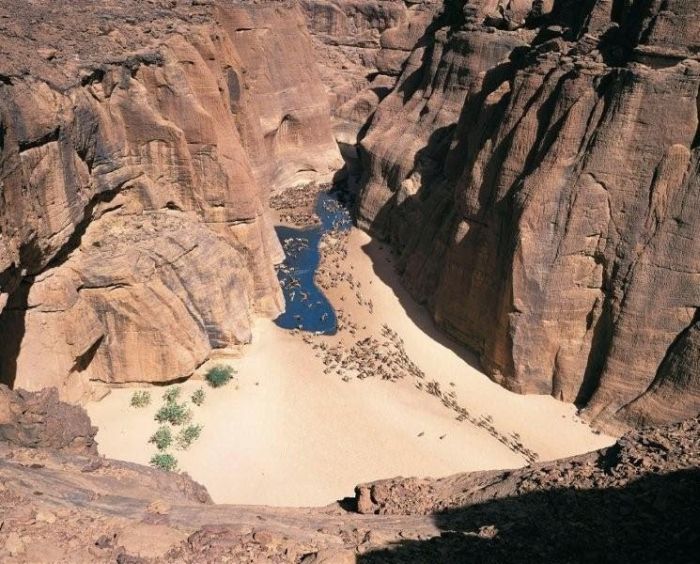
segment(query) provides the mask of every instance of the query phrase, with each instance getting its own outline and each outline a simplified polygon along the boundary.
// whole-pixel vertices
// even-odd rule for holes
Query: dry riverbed
[[[388,251],[360,230],[327,235],[322,243],[322,262],[317,278],[338,313],[339,332],[331,337],[281,329],[270,320],[257,321],[253,343],[240,355],[232,355],[205,365],[198,377],[180,385],[182,400],[202,386],[207,394],[203,406],[190,405],[193,423],[203,425],[201,436],[185,451],[172,450],[181,468],[206,486],[216,502],[299,506],[322,505],[352,494],[355,483],[396,476],[441,476],[462,471],[518,467],[531,461],[564,457],[610,445],[615,438],[596,433],[576,416],[575,407],[546,396],[520,396],[499,387],[478,370],[475,358],[435,330],[427,312],[411,300],[400,284]],[[153,400],[150,406],[136,409],[128,404],[135,388],[114,389],[104,399],[86,406],[98,432],[100,451],[109,457],[147,463],[157,449],[147,441],[159,426],[152,418],[162,403],[163,388],[149,388]],[[232,383],[214,390],[198,379],[213,363],[233,366],[239,372]]]

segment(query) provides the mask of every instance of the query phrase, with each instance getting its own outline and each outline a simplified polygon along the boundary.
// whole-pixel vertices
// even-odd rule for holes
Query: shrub
[[[166,426],[162,426],[149,438],[149,443],[154,443],[159,450],[164,450],[168,448],[172,443],[173,437],[170,428]]]
[[[136,391],[131,395],[130,405],[133,407],[140,408],[145,407],[149,405],[151,401],[151,396],[150,392],[146,391]]]
[[[234,369],[228,366],[218,365],[209,370],[206,375],[206,379],[211,386],[216,388],[225,385],[232,379],[235,372]]]
[[[156,453],[150,460],[150,464],[154,467],[167,471],[173,471],[177,469],[177,460],[173,455],[165,453]]]
[[[198,439],[201,433],[202,429],[201,425],[195,424],[197,425],[190,425],[184,428],[178,433],[177,439],[177,447],[181,450],[186,450],[194,441]]]
[[[192,403],[197,406],[201,406],[203,403],[205,399],[206,395],[203,389],[199,388],[192,394],[191,399]]]
[[[183,404],[179,404],[175,402],[168,402],[157,411],[155,415],[155,420],[160,423],[170,422],[173,425],[180,425],[190,420],[191,416],[190,410]]]
[[[180,395],[181,391],[182,390],[178,387],[167,388],[162,397],[163,400],[169,403],[172,403],[176,401]]]

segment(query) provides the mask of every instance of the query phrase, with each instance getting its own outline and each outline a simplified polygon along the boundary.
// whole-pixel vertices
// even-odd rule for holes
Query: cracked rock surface
[[[311,41],[301,12],[295,5],[228,2],[138,2],[127,0],[57,4],[49,2],[0,2],[0,130],[0,372],[3,383],[32,390],[54,385],[62,398],[77,401],[90,396],[92,382],[165,382],[189,376],[216,349],[248,342],[254,316],[276,316],[285,305],[273,267],[283,256],[270,219],[268,197],[271,191],[295,183],[326,179],[340,167],[340,156],[331,132],[328,101],[314,65]]]

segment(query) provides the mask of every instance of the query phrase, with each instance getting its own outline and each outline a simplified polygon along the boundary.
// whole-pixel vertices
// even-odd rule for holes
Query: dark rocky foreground
[[[558,461],[538,464],[517,470],[460,474],[442,479],[393,479],[357,486],[356,496],[321,508],[280,508],[213,505],[205,489],[185,476],[99,457],[95,452],[94,431],[82,410],[57,402],[54,393],[13,393],[2,387],[0,397],[0,559],[4,562],[302,562],[692,562],[700,546],[696,515],[697,493],[700,487],[700,417],[665,427],[630,432],[609,449]]]

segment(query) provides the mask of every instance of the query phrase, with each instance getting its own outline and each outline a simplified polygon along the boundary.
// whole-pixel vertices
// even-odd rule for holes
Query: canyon
[[[434,561],[436,553],[497,559],[527,547],[527,559],[567,559],[585,544],[582,531],[561,530],[562,540],[536,551],[528,546],[526,529],[502,516],[512,510],[525,519],[559,502],[581,506],[605,491],[655,532],[656,545],[628,528],[612,553],[646,562],[661,554],[689,555],[699,539],[689,529],[688,495],[697,485],[697,419],[700,403],[700,0],[146,0],[73,0],[66,2],[0,0],[0,454],[0,502],[8,513],[4,556],[33,561],[32,550],[56,550],[56,561],[68,558],[84,522],[94,538],[75,561],[221,561],[337,562]],[[404,447],[377,452],[394,437],[417,438],[425,431],[400,423],[394,435],[375,432],[365,419],[373,409],[388,429],[397,405],[447,440],[403,452],[405,460],[439,460],[441,473],[477,470],[437,480],[397,478],[358,486],[355,498],[313,510],[212,504],[211,494],[185,474],[165,473],[126,460],[144,426],[134,417],[121,434],[109,434],[132,390],[180,384],[189,390],[213,361],[271,372],[286,365],[296,387],[246,388],[219,399],[221,420],[232,401],[241,412],[283,389],[316,405],[343,398],[369,375],[350,361],[382,345],[395,356],[391,375],[376,367],[377,380],[407,380],[393,391],[368,382],[374,398],[337,400],[338,410],[349,409],[323,433],[358,418],[347,442],[370,458],[352,461],[375,472],[393,472]],[[290,302],[277,278],[286,252],[274,229],[302,208],[320,186],[332,186],[345,196],[358,230],[323,235],[317,278],[345,330],[330,338],[271,327]],[[276,434],[303,449],[323,422],[279,405],[280,429],[299,424],[298,433]],[[299,492],[314,489],[308,469],[290,468]],[[436,409],[408,398],[408,385],[435,397]],[[670,496],[643,507],[633,499],[656,489]],[[603,512],[610,526],[623,516],[607,501]],[[471,464],[474,444],[494,461]],[[285,216],[269,202],[287,198],[293,203]],[[317,491],[336,496],[337,485],[324,482]],[[57,535],[52,543],[28,546],[42,535]],[[231,417],[230,437],[245,418]],[[551,519],[533,537],[543,540]],[[287,504],[305,504],[291,492]],[[428,474],[418,462],[408,471]],[[318,380],[329,373],[342,383]],[[659,526],[670,510],[676,519]]]
[[[266,198],[286,186],[343,178],[358,191],[358,223],[396,248],[405,285],[447,333],[476,351],[488,376],[518,393],[548,393],[584,408],[588,418],[610,429],[683,419],[698,409],[697,166],[698,68],[694,2],[599,2],[575,7],[569,2],[472,2],[465,6],[428,2],[306,2],[298,3],[148,3],[146,11],[132,16],[129,3],[105,2],[86,11],[81,42],[69,38],[72,24],[59,9],[40,2],[28,3],[22,18],[5,18],[2,109],[3,204],[0,274],[3,382],[33,390],[54,385],[71,402],[91,396],[91,382],[166,382],[186,378],[217,349],[251,341],[251,318],[277,315],[285,306],[272,268],[283,256],[273,230]],[[349,165],[342,171],[341,149]]]

